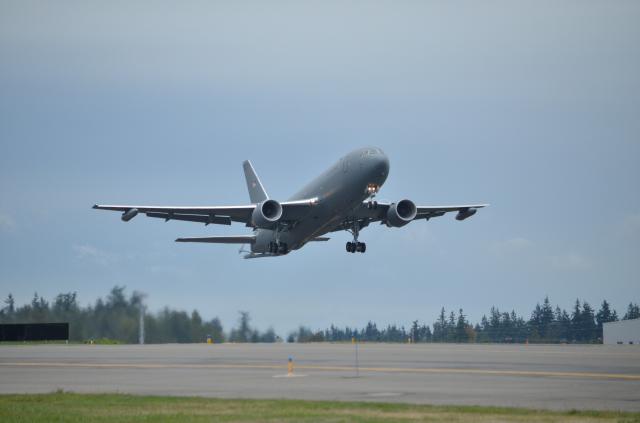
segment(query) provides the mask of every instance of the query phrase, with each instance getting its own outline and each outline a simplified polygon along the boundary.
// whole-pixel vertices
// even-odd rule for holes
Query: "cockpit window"
[[[377,148],[366,148],[368,149],[364,149],[361,154],[363,157],[370,156],[378,155],[379,154],[383,154],[381,150]]]

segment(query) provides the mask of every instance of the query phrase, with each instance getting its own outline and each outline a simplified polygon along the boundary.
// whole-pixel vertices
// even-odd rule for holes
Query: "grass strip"
[[[605,411],[554,411],[496,407],[470,406],[440,406],[387,403],[278,400],[223,399],[192,397],[144,396],[118,394],[80,394],[64,392],[46,394],[0,395],[0,421],[4,423],[24,422],[215,422],[437,422],[599,422],[640,423],[640,413]]]

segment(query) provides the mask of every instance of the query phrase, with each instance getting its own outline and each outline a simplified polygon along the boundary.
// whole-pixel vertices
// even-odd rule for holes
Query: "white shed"
[[[603,344],[640,344],[640,318],[636,319],[605,323],[603,325]]]

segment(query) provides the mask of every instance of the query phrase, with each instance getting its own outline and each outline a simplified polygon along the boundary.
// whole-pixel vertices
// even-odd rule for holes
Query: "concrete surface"
[[[265,344],[179,345],[107,346],[85,345],[34,345],[16,346],[0,345],[0,393],[21,393],[50,392],[59,388],[76,392],[115,392],[160,395],[189,395],[234,398],[291,398],[320,400],[365,401],[512,406],[552,409],[600,409],[640,411],[640,345],[596,345],[590,346],[548,345],[364,344],[359,345],[359,377],[356,377],[354,344]],[[287,360],[290,355],[294,360],[294,377],[287,377]]]

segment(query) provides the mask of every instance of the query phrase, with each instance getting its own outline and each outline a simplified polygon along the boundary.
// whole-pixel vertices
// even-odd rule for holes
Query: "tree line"
[[[408,327],[391,324],[381,327],[370,321],[363,328],[339,327],[332,325],[328,329],[314,331],[304,326],[286,336],[287,342],[345,342],[354,339],[371,342],[425,342],[572,343],[602,343],[602,327],[604,323],[620,320],[617,313],[605,299],[597,311],[587,302],[577,299],[571,312],[552,306],[548,296],[543,302],[536,305],[528,319],[511,312],[502,312],[496,307],[491,308],[488,315],[484,315],[479,323],[472,324],[462,310],[446,312],[443,307],[432,324],[422,323],[415,319]],[[125,293],[125,287],[114,286],[106,298],[98,298],[94,304],[83,307],[78,304],[76,292],[58,294],[51,302],[36,293],[30,303],[17,307],[13,296],[9,294],[0,310],[0,323],[24,323],[69,322],[70,341],[85,342],[92,340],[107,339],[125,343],[138,343],[140,324],[140,312],[143,307],[144,295],[134,291],[129,297]],[[179,343],[204,342],[208,336],[215,342],[275,342],[281,340],[272,328],[262,332],[251,326],[250,312],[240,311],[237,325],[226,333],[219,318],[204,320],[196,309],[190,313],[165,307],[159,311],[143,313],[146,343]],[[640,318],[640,306],[632,302],[628,306],[622,320]]]
[[[140,312],[143,306],[144,295],[136,291],[127,297],[125,287],[115,286],[105,299],[99,297],[93,305],[82,307],[78,304],[76,292],[58,294],[51,302],[36,293],[30,303],[18,307],[10,293],[4,302],[4,307],[0,309],[0,323],[24,323],[69,322],[70,342],[87,342],[91,340],[107,340],[125,343],[138,343],[140,328]],[[227,341],[238,342],[275,342],[277,337],[273,329],[261,332],[251,326],[249,312],[240,312],[238,326],[225,333],[219,318],[204,320],[196,309],[190,313],[166,307],[155,313],[143,312],[145,343],[180,343],[203,342],[210,336],[215,343]]]
[[[451,310],[448,314],[443,307],[436,320],[430,325],[414,320],[409,327],[392,325],[380,328],[373,322],[368,322],[366,326],[360,329],[347,327],[341,328],[331,325],[328,329],[313,331],[306,327],[301,327],[296,331],[289,334],[287,340],[291,342],[337,342],[355,339],[367,342],[453,342],[462,343],[481,342],[514,343],[602,343],[603,323],[619,320],[617,313],[605,299],[597,313],[588,302],[577,300],[571,312],[552,306],[547,296],[542,304],[537,303],[529,319],[517,315],[515,311],[502,312],[496,307],[491,308],[488,316],[484,315],[479,323],[471,324],[461,308],[457,314]],[[622,320],[640,318],[640,307],[634,303],[630,303]]]

